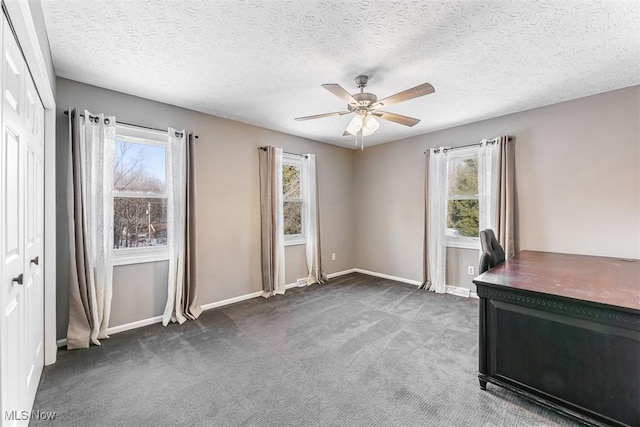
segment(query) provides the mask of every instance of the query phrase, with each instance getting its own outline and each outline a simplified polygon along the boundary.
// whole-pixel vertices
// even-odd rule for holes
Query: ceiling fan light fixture
[[[361,148],[364,148],[364,137],[371,135],[376,132],[380,125],[377,119],[394,122],[404,126],[411,127],[419,123],[419,119],[379,110],[380,108],[406,101],[436,92],[431,84],[425,83],[403,91],[379,100],[375,94],[363,91],[368,82],[368,75],[358,75],[355,80],[360,92],[355,94],[351,94],[341,86],[335,83],[322,84],[321,86],[347,104],[347,110],[338,112],[293,118],[298,121],[355,113],[355,117],[351,120],[342,135],[346,136],[351,135],[356,137],[356,147],[358,143],[358,132],[361,136]]]
[[[362,129],[363,136],[368,136],[372,134],[378,129],[380,125],[378,121],[372,116],[371,115],[367,115],[364,120],[363,122]]]
[[[359,115],[357,115],[353,117],[346,129],[346,132],[352,135],[356,135],[358,131],[362,128],[363,122],[363,117]]]

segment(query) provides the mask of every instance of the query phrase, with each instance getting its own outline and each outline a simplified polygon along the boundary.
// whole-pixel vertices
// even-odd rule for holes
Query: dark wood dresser
[[[579,419],[584,423],[596,425],[600,423],[624,426],[640,426],[640,261],[636,260],[527,251],[523,251],[513,258],[473,279],[480,299],[479,347],[479,385],[485,390],[487,382],[504,387],[540,404]]]

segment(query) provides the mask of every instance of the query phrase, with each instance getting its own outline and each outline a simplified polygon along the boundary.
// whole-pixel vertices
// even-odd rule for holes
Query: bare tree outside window
[[[166,150],[163,146],[132,142],[124,139],[116,141],[115,155],[113,208],[114,212],[114,249],[156,246],[167,245],[167,206],[166,183]]]
[[[166,223],[167,213],[167,200],[162,198],[114,197],[114,249],[137,247],[158,246],[167,245],[167,227]]]

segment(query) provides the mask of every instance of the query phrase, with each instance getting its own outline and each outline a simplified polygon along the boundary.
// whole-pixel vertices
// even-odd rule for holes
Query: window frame
[[[300,172],[300,198],[284,198],[284,178],[282,183],[283,189],[283,205],[282,207],[284,211],[284,203],[293,201],[294,202],[301,202],[301,234],[290,235],[284,234],[284,245],[286,246],[301,245],[306,244],[306,230],[305,211],[307,202],[304,187],[304,164],[302,156],[298,155],[284,153],[283,156],[282,166],[293,166],[298,168]],[[280,173],[284,175],[284,171],[281,169]]]
[[[146,129],[128,125],[116,124],[116,134],[115,141],[121,141],[165,148],[165,193],[151,192],[139,192],[115,190],[112,186],[110,197],[110,210],[113,222],[114,214],[114,198],[119,197],[144,198],[163,198],[167,200],[167,224],[173,216],[173,207],[169,202],[169,186],[171,173],[170,168],[170,149],[168,133],[159,131]],[[153,262],[169,260],[169,236],[167,236],[167,244],[160,246],[150,246],[118,249],[114,248],[113,236],[111,236],[111,245],[113,257],[113,266]]]
[[[473,237],[463,236],[455,237],[446,235],[447,223],[449,212],[448,207],[449,201],[460,200],[478,200],[478,210],[479,208],[480,198],[479,187],[475,196],[451,196],[449,193],[449,168],[452,161],[462,161],[475,158],[479,162],[479,149],[474,147],[460,150],[453,150],[449,152],[446,167],[446,184],[445,217],[445,246],[453,248],[474,249],[480,250],[480,241],[479,237]]]

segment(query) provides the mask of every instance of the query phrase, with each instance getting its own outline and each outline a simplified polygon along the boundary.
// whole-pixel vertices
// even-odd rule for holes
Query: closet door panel
[[[22,105],[24,89],[24,72],[25,68],[23,58],[10,29],[8,25],[4,25],[3,37],[4,41],[3,52],[3,120],[8,120],[15,124],[22,121]]]
[[[42,178],[43,154],[43,147],[40,142],[44,135],[39,131],[36,120],[39,112],[42,108],[32,81],[29,77],[25,82],[25,97],[24,134],[26,139],[25,150],[26,157],[25,220],[25,236],[26,242],[25,255],[25,273],[26,279],[24,300],[25,310],[25,361],[27,374],[26,381],[27,390],[26,395],[28,406],[32,405],[44,363],[43,344],[44,329],[42,260],[43,262],[43,240],[37,223],[43,219],[39,213],[44,195]]]
[[[22,254],[22,248],[21,217],[22,211],[21,206],[22,202],[21,191],[21,186],[22,182],[20,174],[21,158],[20,154],[21,150],[19,136],[11,129],[5,128],[3,133],[4,163],[3,165],[5,173],[3,181],[4,203],[4,259],[5,265],[17,260]]]
[[[30,290],[35,288],[37,278],[28,271],[29,264],[28,251],[37,247],[35,220],[28,215],[35,200],[32,194],[37,186],[33,176],[39,160],[36,153],[28,150],[29,142],[32,138],[27,119],[25,101],[27,97],[25,82],[27,71],[21,52],[6,21],[3,16],[2,44],[2,195],[0,195],[3,222],[1,235],[2,247],[2,281],[0,285],[0,347],[1,409],[3,417],[2,425],[21,425],[27,423],[20,420],[20,414],[31,409],[32,402],[28,397],[32,381],[40,375],[37,366],[31,363],[37,318],[40,314],[33,315],[33,298],[29,298]],[[35,123],[35,109],[30,113],[31,123]],[[32,99],[36,91],[31,90]]]
[[[25,386],[24,382],[25,372],[22,360],[22,351],[24,344],[22,333],[24,321],[24,277],[23,272],[24,248],[22,228],[23,207],[23,188],[20,138],[10,129],[5,127],[2,138],[3,154],[2,206],[5,214],[3,223],[2,279],[0,289],[2,305],[0,309],[0,359],[2,363],[0,375],[2,379],[2,412],[22,409]]]

